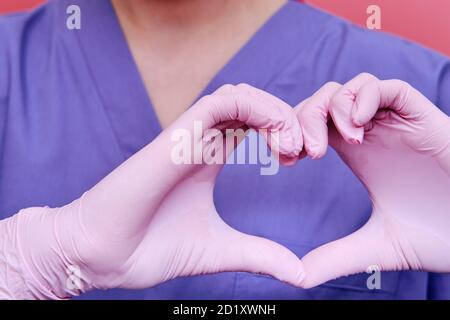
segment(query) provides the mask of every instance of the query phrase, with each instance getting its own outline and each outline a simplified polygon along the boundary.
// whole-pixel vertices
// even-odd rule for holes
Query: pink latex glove
[[[381,81],[369,74],[361,74],[346,84],[328,83],[312,96],[297,107],[297,114],[302,127],[306,152],[315,159],[324,156],[328,142],[328,130],[331,145],[367,188],[373,204],[373,212],[367,223],[360,229],[347,237],[324,245],[307,254],[303,259],[306,275],[304,286],[308,288],[341,276],[364,272],[370,267],[375,266],[384,271],[405,270],[424,270],[432,272],[450,272],[450,119],[421,94],[405,82],[394,80]],[[329,123],[329,131],[327,125],[329,113],[334,123]]]
[[[26,299],[43,298],[67,298],[94,288],[147,288],[176,277],[228,271],[243,271],[266,274],[294,285],[300,285],[303,274],[301,261],[288,249],[269,240],[241,233],[226,225],[216,211],[213,201],[215,179],[222,166],[201,164],[174,164],[171,157],[174,145],[172,135],[183,128],[192,133],[194,121],[201,121],[204,128],[247,127],[279,132],[279,144],[271,144],[274,151],[280,152],[285,162],[295,162],[302,147],[301,132],[293,111],[288,105],[266,93],[246,85],[232,86],[228,84],[209,96],[204,97],[157,137],[154,141],[125,162],[80,198],[61,208],[29,208],[0,223],[2,255],[0,255],[0,297]],[[192,144],[202,144],[202,137],[193,137]]]

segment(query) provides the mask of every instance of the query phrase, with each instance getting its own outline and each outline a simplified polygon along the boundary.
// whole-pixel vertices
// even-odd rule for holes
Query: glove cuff
[[[70,252],[66,252],[60,241],[58,235],[62,232],[66,232],[57,224],[64,208],[51,209],[47,207],[41,208],[30,208],[22,210],[13,217],[15,221],[15,228],[12,238],[16,238],[16,245],[19,263],[22,268],[22,274],[26,281],[26,285],[31,293],[32,298],[37,299],[67,299],[73,296],[77,296],[86,291],[92,288],[87,283],[82,273],[82,268],[70,254]]]

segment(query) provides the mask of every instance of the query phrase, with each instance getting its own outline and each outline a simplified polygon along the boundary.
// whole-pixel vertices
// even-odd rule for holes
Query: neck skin
[[[288,1],[285,0],[111,0],[116,12],[137,66],[152,102],[153,107],[162,127],[166,127],[188,108],[217,73],[250,39],[271,16]]]
[[[179,30],[187,31],[185,30],[194,31],[200,29],[211,29],[215,26],[228,22],[238,20],[243,13],[245,18],[251,20],[265,20],[285,3],[287,0],[179,0],[112,0],[115,9],[120,17],[126,18],[127,24],[143,31],[151,31],[157,28],[159,32],[167,33]],[[121,19],[122,23],[126,19]]]

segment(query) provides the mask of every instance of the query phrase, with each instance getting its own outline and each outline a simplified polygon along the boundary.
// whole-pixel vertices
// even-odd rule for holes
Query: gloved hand
[[[324,245],[310,252],[302,259],[306,274],[304,286],[309,288],[338,277],[363,272],[370,268],[387,271],[402,270],[424,270],[432,272],[450,272],[450,119],[421,94],[405,82],[394,80],[381,81],[369,74],[361,74],[346,84],[329,83],[296,108],[297,116],[301,124],[306,151],[313,158],[323,157],[330,138],[330,144],[366,187],[373,204],[373,211],[370,218],[363,227],[347,237]],[[333,121],[326,127],[330,114]]]
[[[204,97],[147,146],[125,162],[80,198],[62,208],[28,208],[1,223],[1,244],[5,257],[0,269],[9,270],[0,274],[0,296],[21,298],[66,298],[94,288],[147,288],[176,277],[228,271],[243,271],[266,274],[294,285],[301,284],[303,273],[301,261],[288,249],[269,240],[241,233],[226,225],[216,211],[213,201],[213,190],[216,176],[223,165],[217,164],[174,164],[174,139],[188,133],[192,149],[202,144],[205,159],[214,146],[205,136],[207,129],[218,128],[215,133],[217,139],[224,139],[223,129],[246,127],[267,130],[266,137],[275,153],[279,152],[285,163],[295,162],[302,147],[301,131],[292,109],[284,103],[268,94],[246,85],[232,86],[228,84],[209,96]],[[225,142],[222,157],[226,156],[234,147]],[[196,135],[194,127],[197,120],[201,123],[203,131]],[[187,159],[195,160],[194,154]],[[80,281],[72,281],[76,276]],[[278,141],[272,138],[279,135]]]

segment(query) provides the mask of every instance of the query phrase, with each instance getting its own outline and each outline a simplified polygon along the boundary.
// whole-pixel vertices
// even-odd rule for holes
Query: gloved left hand
[[[370,218],[364,226],[349,236],[324,245],[307,254],[303,259],[306,275],[304,286],[308,288],[338,277],[377,269],[382,271],[405,270],[424,270],[434,272],[450,272],[450,118],[441,111],[409,84],[398,80],[381,81],[370,74],[362,74],[343,85],[330,82],[297,107],[296,111],[301,124],[306,151],[312,158],[319,158],[323,156],[329,143],[362,182],[368,191],[373,204],[373,210]]]

